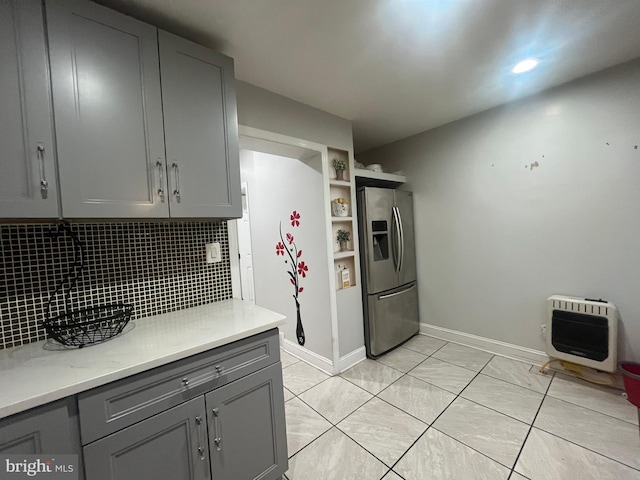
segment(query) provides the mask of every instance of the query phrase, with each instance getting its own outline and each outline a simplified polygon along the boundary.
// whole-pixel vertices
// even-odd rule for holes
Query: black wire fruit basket
[[[54,318],[47,318],[44,322],[45,329],[49,337],[66,346],[82,347],[106,341],[121,333],[130,320],[133,310],[132,305],[120,304],[110,304],[67,312]]]
[[[72,310],[70,294],[85,269],[84,247],[69,225],[60,222],[56,231],[50,231],[51,236],[56,238],[63,234],[68,235],[73,240],[74,254],[74,260],[71,267],[48,300],[45,320],[42,322],[48,337],[66,346],[81,348],[85,346],[104,342],[120,334],[129,322],[133,312],[133,305],[121,303],[114,303]],[[65,285],[68,285],[64,296],[66,312],[51,318],[51,305],[59,293],[64,289]]]

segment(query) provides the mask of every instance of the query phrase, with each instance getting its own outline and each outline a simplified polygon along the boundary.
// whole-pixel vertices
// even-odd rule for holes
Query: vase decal
[[[284,261],[288,268],[287,272],[290,282],[294,289],[293,297],[296,305],[296,335],[299,345],[303,346],[305,343],[305,334],[301,318],[299,296],[304,289],[300,284],[301,279],[307,278],[308,266],[302,258],[302,250],[297,247],[293,234],[287,233],[283,237],[282,226],[282,221],[279,226],[280,241],[276,245],[276,255],[285,257]],[[300,226],[300,215],[295,209],[290,216],[291,227],[295,228]]]

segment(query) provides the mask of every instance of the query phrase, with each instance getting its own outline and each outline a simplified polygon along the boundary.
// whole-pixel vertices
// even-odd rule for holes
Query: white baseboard
[[[295,356],[330,375],[334,375],[333,370],[333,364],[330,360],[303,347],[285,338],[282,347],[286,352]]]
[[[537,365],[541,365],[547,361],[549,357],[545,352],[474,335],[420,322],[420,333],[456,343],[480,349],[495,354]]]
[[[337,374],[341,373],[366,359],[366,350],[364,346],[363,346],[343,356],[339,360],[338,367],[335,372]]]

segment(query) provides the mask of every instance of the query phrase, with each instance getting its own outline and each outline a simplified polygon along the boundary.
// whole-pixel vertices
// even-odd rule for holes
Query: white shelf
[[[351,182],[348,180],[342,180],[330,179],[329,183],[333,186],[338,186],[349,187],[351,186]]]
[[[335,291],[338,292],[343,292],[351,289],[352,288],[356,287],[356,285],[350,285],[349,287],[345,288],[339,288]]]
[[[351,216],[337,217],[339,216],[332,216],[331,218],[332,222],[349,222],[353,220],[353,217]]]
[[[347,250],[349,251],[338,251],[334,252],[334,259],[340,259],[349,257],[353,257],[356,253],[352,250]]]
[[[392,187],[394,188],[406,182],[406,177],[399,175],[387,173],[374,172],[366,169],[354,169],[354,174],[356,178],[356,182],[358,185],[373,186],[381,186]]]

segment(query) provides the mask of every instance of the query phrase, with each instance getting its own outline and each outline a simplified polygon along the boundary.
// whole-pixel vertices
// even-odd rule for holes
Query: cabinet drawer
[[[277,328],[266,332],[160,367],[109,384],[78,395],[78,404],[83,445],[87,444],[174,406],[259,370],[280,360],[278,334]]]

